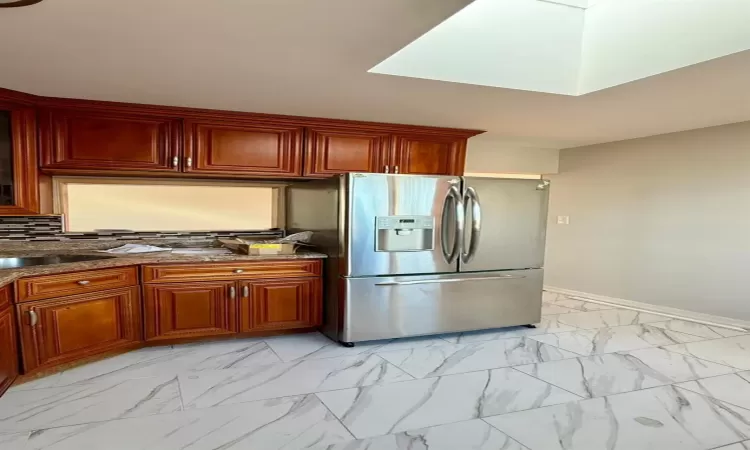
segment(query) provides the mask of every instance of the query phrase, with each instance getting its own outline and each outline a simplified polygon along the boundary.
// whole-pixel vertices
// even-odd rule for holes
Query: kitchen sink
[[[7,258],[9,257],[0,258],[0,269],[11,268],[18,268],[56,264],[98,260],[114,258],[113,256],[95,255],[50,255],[46,256],[23,257],[13,258]]]

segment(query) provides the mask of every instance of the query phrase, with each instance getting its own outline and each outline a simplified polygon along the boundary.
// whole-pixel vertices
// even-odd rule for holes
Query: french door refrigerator
[[[314,230],[313,243],[328,254],[323,329],[328,336],[345,344],[361,341],[485,329],[537,323],[541,318],[542,280],[549,182],[540,180],[360,173],[351,173],[326,180],[295,183],[287,188],[287,228],[291,231]]]

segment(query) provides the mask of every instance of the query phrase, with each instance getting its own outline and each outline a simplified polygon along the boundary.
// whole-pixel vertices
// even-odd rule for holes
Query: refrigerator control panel
[[[433,216],[378,216],[376,219],[375,250],[381,252],[427,251],[432,251],[434,248],[434,231],[435,220]]]

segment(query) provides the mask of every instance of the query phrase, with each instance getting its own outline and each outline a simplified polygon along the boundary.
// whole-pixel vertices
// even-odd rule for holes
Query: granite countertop
[[[316,259],[328,258],[326,254],[305,251],[292,255],[265,255],[259,256],[239,254],[206,255],[196,254],[173,254],[169,252],[161,252],[119,255],[102,253],[89,249],[79,249],[71,246],[69,251],[59,248],[46,250],[6,251],[0,250],[0,257],[23,257],[57,255],[86,255],[115,256],[106,259],[20,268],[0,269],[0,288],[22,277],[116,267],[145,264],[166,263],[236,262],[241,262],[275,260]]]

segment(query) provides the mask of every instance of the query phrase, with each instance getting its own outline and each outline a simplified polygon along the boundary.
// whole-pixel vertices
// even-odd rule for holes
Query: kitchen
[[[750,446],[750,318],[743,272],[750,250],[746,237],[748,192],[743,185],[749,139],[747,5],[733,0],[687,2],[668,0],[418,0],[201,2],[196,0],[101,2],[90,0],[0,1],[0,331],[0,447],[14,450],[100,448],[127,449],[448,449],[575,450],[673,448],[738,450]]]

